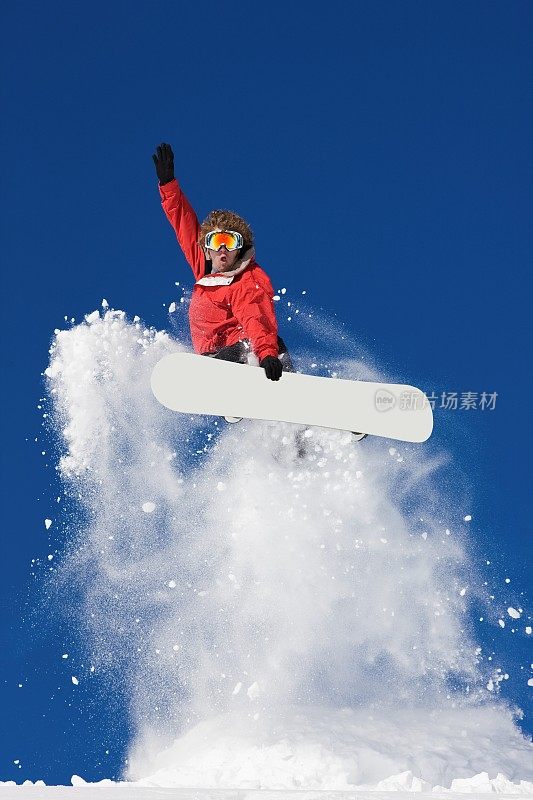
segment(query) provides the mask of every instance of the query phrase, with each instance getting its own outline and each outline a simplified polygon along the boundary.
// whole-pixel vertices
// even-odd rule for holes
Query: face
[[[223,272],[231,270],[238,259],[241,252],[241,250],[228,251],[224,245],[217,251],[210,249],[206,249],[207,256],[212,262],[213,268],[213,272]],[[217,228],[216,230],[222,230]]]

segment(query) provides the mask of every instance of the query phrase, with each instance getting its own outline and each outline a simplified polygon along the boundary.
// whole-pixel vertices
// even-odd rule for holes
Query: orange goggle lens
[[[205,238],[205,246],[209,249],[217,251],[224,245],[229,252],[240,248],[243,246],[243,238],[240,233],[233,231],[210,231]]]

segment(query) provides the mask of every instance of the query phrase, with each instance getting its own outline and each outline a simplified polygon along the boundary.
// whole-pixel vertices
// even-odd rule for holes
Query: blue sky
[[[213,207],[231,207],[249,219],[256,233],[257,258],[276,286],[296,295],[305,289],[310,302],[337,316],[385,368],[428,391],[498,392],[495,411],[437,412],[436,436],[453,452],[455,465],[473,489],[474,528],[480,560],[491,554],[487,578],[502,597],[531,596],[531,522],[527,499],[531,490],[531,431],[529,401],[533,387],[527,358],[531,343],[529,279],[533,252],[531,47],[532,5],[527,2],[331,2],[321,10],[305,4],[208,3],[169,3],[11,4],[2,24],[2,259],[5,266],[3,320],[4,390],[3,507],[2,670],[8,729],[0,757],[0,779],[66,781],[74,771],[94,779],[118,773],[128,733],[119,697],[111,704],[105,685],[91,699],[69,686],[57,652],[77,643],[66,619],[37,631],[30,621],[36,583],[30,576],[30,561],[49,552],[42,522],[59,487],[37,407],[44,390],[42,378],[54,329],[95,309],[103,299],[159,328],[169,327],[165,305],[175,296],[174,281],[189,282],[189,274],[159,204],[151,153],[160,140],[173,143],[177,175],[201,218]],[[518,666],[532,662],[526,639],[479,631]],[[528,710],[524,675],[516,670],[502,691]],[[281,333],[292,346],[290,323],[282,320]],[[502,587],[503,570],[512,583]]]

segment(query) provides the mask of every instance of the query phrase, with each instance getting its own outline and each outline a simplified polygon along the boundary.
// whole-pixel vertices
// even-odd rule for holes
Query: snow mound
[[[265,710],[257,719],[230,713],[200,723],[158,755],[151,766],[133,761],[131,773],[155,769],[137,782],[144,786],[292,790],[346,790],[355,788],[419,792],[447,788],[456,792],[518,791],[516,781],[525,778],[533,782],[533,745],[518,732],[510,713],[504,715],[501,708],[482,707],[456,710],[392,710],[386,715],[361,710],[293,707]],[[533,791],[533,783],[523,782],[519,790]]]

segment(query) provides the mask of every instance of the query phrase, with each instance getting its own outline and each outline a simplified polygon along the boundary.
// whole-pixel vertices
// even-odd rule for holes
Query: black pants
[[[248,339],[244,339],[233,344],[222,348],[219,351],[202,353],[204,355],[223,360],[239,363],[248,363],[248,355],[251,351],[250,343]],[[279,358],[282,363],[283,371],[290,372],[295,372],[290,355],[282,338],[278,336],[277,340],[279,353]]]

